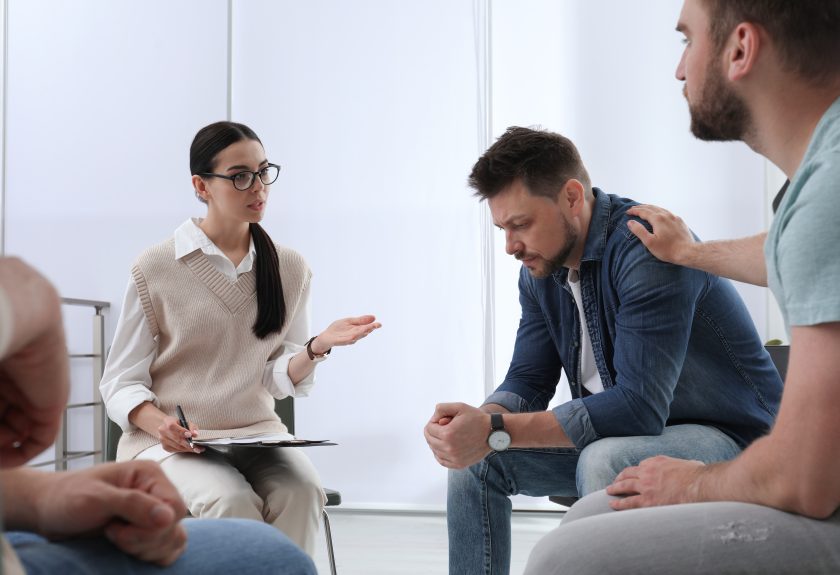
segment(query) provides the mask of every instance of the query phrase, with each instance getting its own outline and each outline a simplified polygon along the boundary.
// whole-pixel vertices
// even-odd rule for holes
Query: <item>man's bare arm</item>
[[[700,485],[701,497],[706,489],[717,499],[732,497],[738,500],[750,501],[816,518],[826,518],[840,506],[840,409],[840,364],[835,350],[840,349],[840,322],[807,327],[793,327],[791,334],[791,354],[783,399],[775,426],[770,434],[746,450],[736,465],[726,466],[721,472],[702,479]]]
[[[663,261],[702,270],[712,274],[742,282],[767,287],[767,273],[763,250],[767,232],[739,239],[704,242],[696,242],[689,229],[681,218],[659,207],[648,205],[633,206],[627,213],[645,220],[652,226],[653,234],[638,222],[630,220],[627,226],[642,242],[654,256]]]

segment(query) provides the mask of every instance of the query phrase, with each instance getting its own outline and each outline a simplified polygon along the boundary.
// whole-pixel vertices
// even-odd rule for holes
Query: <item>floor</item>
[[[329,511],[338,575],[445,575],[448,570],[447,532],[445,516],[441,513],[411,513],[351,511],[334,508]],[[513,516],[513,538],[511,575],[520,575],[524,569],[530,549],[546,533],[558,525],[563,516],[561,512],[539,513],[515,512]],[[315,557],[319,575],[330,575],[325,540],[321,535]]]

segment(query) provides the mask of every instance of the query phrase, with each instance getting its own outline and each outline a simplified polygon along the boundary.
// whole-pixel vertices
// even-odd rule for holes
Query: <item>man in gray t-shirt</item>
[[[732,241],[695,243],[682,220],[655,206],[637,206],[629,212],[650,222],[652,233],[631,220],[629,227],[657,258],[758,285],[769,285],[782,310],[790,338],[791,354],[780,411],[774,428],[731,462],[709,465],[664,457],[651,458],[621,472],[611,487],[582,499],[568,512],[561,526],[538,543],[529,560],[526,574],[584,573],[840,573],[840,321],[840,134],[840,0],[759,1],[755,0],[686,0],[676,29],[686,36],[686,48],[676,73],[684,83],[695,136],[707,140],[742,140],[784,171],[790,180],[769,233]]]

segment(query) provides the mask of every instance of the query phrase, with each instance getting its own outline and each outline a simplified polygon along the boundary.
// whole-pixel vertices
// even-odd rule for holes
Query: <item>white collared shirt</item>
[[[134,281],[129,279],[113,342],[100,385],[100,389],[109,417],[126,432],[136,429],[128,420],[129,412],[145,401],[160,405],[152,389],[150,367],[157,354],[157,342],[149,330]],[[293,318],[282,345],[283,349],[280,357],[266,363],[262,384],[276,398],[306,396],[315,383],[314,371],[295,386],[288,375],[288,365],[291,358],[304,349],[304,344],[309,337],[310,322],[309,289],[307,285],[302,296],[302,304]],[[247,254],[237,267],[207,236],[198,225],[203,220],[195,218],[183,222],[174,232],[175,258],[179,259],[200,248],[215,268],[233,282],[238,276],[251,270],[256,256],[255,248],[252,240]],[[162,449],[159,445],[146,450]],[[150,456],[144,452],[143,457]]]

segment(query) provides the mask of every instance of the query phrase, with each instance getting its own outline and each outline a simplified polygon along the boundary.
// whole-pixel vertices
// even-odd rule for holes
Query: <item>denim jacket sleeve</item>
[[[601,437],[661,434],[669,415],[669,410],[686,355],[696,306],[708,286],[708,276],[703,272],[659,261],[650,254],[640,241],[634,237],[623,239],[613,250],[608,249],[603,263],[601,284],[605,293],[599,304],[615,306],[609,310],[600,310],[608,315],[608,323],[612,323],[614,381],[612,386],[600,393],[577,399],[555,408],[555,415],[571,440],[580,448]]]
[[[524,267],[520,274],[519,284],[521,315],[511,363],[504,381],[484,402],[500,404],[512,412],[528,412],[545,410],[554,394],[562,369],[562,363],[555,347],[542,311],[525,278],[528,272]]]

